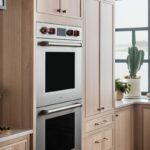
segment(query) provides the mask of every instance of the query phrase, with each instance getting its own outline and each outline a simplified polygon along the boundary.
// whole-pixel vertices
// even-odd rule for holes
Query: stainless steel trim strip
[[[38,114],[41,115],[47,115],[58,112],[66,110],[75,108],[80,107],[82,107],[82,104],[80,103],[75,103],[75,104],[63,107],[50,110],[43,110]]]
[[[60,46],[73,47],[82,47],[82,43],[66,43],[68,42],[64,43],[62,43],[58,42],[60,43],[54,42],[42,41],[37,43],[39,44],[37,45],[42,46]]]

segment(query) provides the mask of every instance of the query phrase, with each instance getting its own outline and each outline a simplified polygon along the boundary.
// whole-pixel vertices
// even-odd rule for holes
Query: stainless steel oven
[[[82,55],[82,35],[81,28],[77,27],[64,26],[60,25],[49,24],[41,23],[37,23],[37,36],[36,59],[36,91],[37,107],[40,107],[49,105],[62,103],[79,99],[81,99],[81,69],[82,63],[81,59]]]
[[[37,111],[37,133],[36,150],[81,150],[81,105],[80,101],[76,101],[72,102],[69,102],[65,104],[59,104],[55,106],[54,105],[45,107],[38,108]]]

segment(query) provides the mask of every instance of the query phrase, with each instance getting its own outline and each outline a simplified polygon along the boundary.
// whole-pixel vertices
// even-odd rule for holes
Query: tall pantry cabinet
[[[98,0],[87,0],[86,3],[86,24],[85,22],[86,28],[86,116],[89,116],[99,114],[100,112],[104,112],[112,109],[113,107],[113,12],[114,6],[112,1],[102,0],[104,1]]]
[[[94,150],[112,150],[114,147],[114,140],[113,135],[114,137],[113,121],[114,105],[113,92],[114,94],[113,64],[114,61],[113,56],[113,49],[114,23],[113,19],[114,13],[114,0],[86,0],[85,27],[86,32],[85,33],[86,63],[86,82],[85,105],[85,140],[84,149],[87,150],[92,146]]]

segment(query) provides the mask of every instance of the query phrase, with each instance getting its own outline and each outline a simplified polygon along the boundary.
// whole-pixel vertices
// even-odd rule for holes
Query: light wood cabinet
[[[150,150],[150,141],[149,143],[150,137],[150,105],[148,104],[146,105],[136,105],[135,108],[135,127],[134,125],[135,131],[135,150]]]
[[[148,108],[144,108],[143,111],[143,150],[150,150],[150,107]]]
[[[81,7],[82,3],[81,1],[83,0],[37,0],[37,12],[42,13],[54,15],[58,15],[66,17],[76,18],[80,18],[81,16]]]
[[[113,148],[113,132],[112,128],[109,128],[109,129],[102,131],[92,135],[90,135],[86,137],[86,141],[85,141],[86,143],[85,150],[112,150]]]
[[[15,139],[0,143],[0,150],[30,150],[29,147],[29,136],[25,136]]]
[[[87,0],[86,3],[86,25],[85,23],[86,29],[86,116],[90,116],[98,114],[105,111],[110,110],[113,108],[113,31],[113,19],[114,5],[113,1],[103,0],[102,1],[96,0]]]
[[[133,150],[133,143],[134,145],[133,140],[133,108],[124,108],[126,109],[122,109],[116,112],[115,123],[115,150]]]

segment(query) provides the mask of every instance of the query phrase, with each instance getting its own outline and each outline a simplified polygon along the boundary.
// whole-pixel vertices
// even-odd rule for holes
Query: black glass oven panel
[[[46,71],[45,76],[46,74],[45,87],[45,91],[48,92],[64,90],[71,89],[75,88],[75,53],[73,52],[46,52]]]
[[[75,148],[75,115],[76,114],[73,113],[69,114],[46,120],[46,129],[45,133],[46,137],[46,141],[45,146],[46,144],[46,150],[70,150]]]

